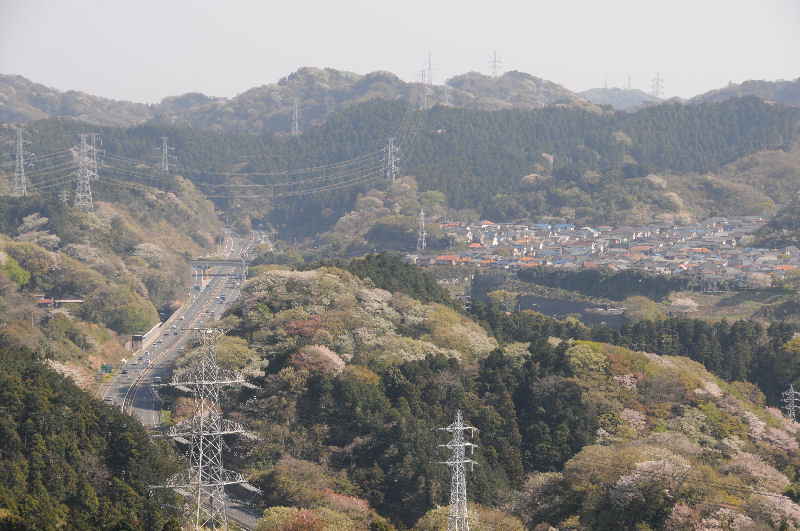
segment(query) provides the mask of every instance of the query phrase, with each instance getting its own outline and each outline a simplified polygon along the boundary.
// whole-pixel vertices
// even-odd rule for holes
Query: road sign
[[[112,365],[101,364],[101,373],[111,373],[113,368]]]

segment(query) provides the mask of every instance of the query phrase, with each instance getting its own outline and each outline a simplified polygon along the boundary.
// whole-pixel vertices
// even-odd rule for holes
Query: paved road
[[[127,374],[118,373],[99,389],[98,396],[121,407],[126,412],[137,418],[145,425],[156,427],[162,424],[160,401],[150,386],[170,379],[175,361],[192,335],[192,329],[203,326],[218,319],[226,307],[238,297],[241,281],[244,276],[240,266],[228,266],[217,270],[201,291],[191,291],[193,299],[176,311],[156,332],[146,340],[142,349],[134,354],[126,367]],[[236,233],[227,233],[222,254],[227,258],[239,259],[250,251],[252,246],[262,240],[263,236],[257,232],[247,244]],[[244,528],[253,528],[259,516],[248,509],[244,504],[231,502],[228,509],[229,517]],[[225,303],[220,303],[220,297],[225,294]]]

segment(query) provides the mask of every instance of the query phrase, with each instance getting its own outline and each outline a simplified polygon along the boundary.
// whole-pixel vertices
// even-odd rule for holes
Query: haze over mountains
[[[146,104],[112,100],[73,90],[62,92],[19,76],[0,74],[0,122],[17,122],[59,117],[72,117],[97,125],[132,126],[155,120],[207,130],[258,133],[287,132],[291,130],[295,100],[298,105],[300,128],[305,129],[323,122],[329,117],[353,104],[375,98],[393,99],[404,98],[420,89],[420,83],[406,83],[390,72],[378,71],[363,75],[339,70],[304,67],[275,83],[253,88],[232,98],[216,98],[197,93],[189,93],[165,98],[158,104]],[[533,109],[543,106],[561,105],[602,113],[600,105],[608,105],[618,110],[631,110],[654,102],[654,97],[638,89],[598,88],[576,93],[556,83],[523,72],[511,71],[495,78],[472,71],[449,79],[449,103],[457,107],[486,110],[510,108]],[[800,78],[793,81],[748,81],[709,92],[691,99],[690,103],[717,101],[745,95],[755,95],[768,101],[800,106]],[[445,103],[444,89],[439,84],[427,97],[435,103]]]

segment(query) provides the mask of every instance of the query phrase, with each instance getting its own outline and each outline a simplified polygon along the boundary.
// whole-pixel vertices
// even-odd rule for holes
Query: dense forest
[[[583,221],[623,221],[638,213],[680,212],[681,208],[660,184],[645,178],[652,172],[703,174],[746,154],[787,146],[797,138],[798,109],[766,104],[753,96],[718,103],[696,105],[666,104],[631,113],[597,113],[579,109],[553,107],[537,110],[480,111],[439,106],[423,111],[417,134],[404,136],[406,143],[400,146],[402,173],[415,176],[421,191],[439,190],[450,207],[475,209],[478,213],[501,219],[534,216],[568,216]],[[271,224],[292,237],[309,236],[327,228],[354,206],[358,194],[382,183],[371,178],[333,192],[318,192],[274,202],[252,185],[287,185],[298,178],[335,179],[321,170],[315,173],[288,175],[283,172],[341,162],[370,153],[377,157],[386,137],[396,136],[409,108],[405,102],[374,100],[354,105],[298,137],[202,132],[154,121],[131,129],[97,127],[110,161],[104,172],[116,178],[162,189],[175,189],[176,180],[147,170],[146,166],[125,167],[116,157],[149,162],[162,136],[168,136],[180,157],[177,170],[241,222]],[[71,121],[45,120],[29,125],[32,148],[43,154],[73,147],[85,125]],[[750,204],[720,182],[701,178],[702,190],[684,188],[704,199],[717,199],[717,208],[737,212],[761,209],[770,198],[759,191]],[[118,194],[115,187],[100,185],[98,196]],[[252,175],[233,178],[225,173],[233,171]],[[553,168],[543,153],[554,157]]]
[[[632,296],[644,296],[656,301],[660,301],[672,292],[691,288],[690,281],[684,278],[670,276],[658,275],[632,269],[617,271],[605,269],[599,269],[583,271],[574,271],[561,268],[541,267],[524,269],[517,274],[518,278],[523,281],[550,287],[563,289],[580,293],[585,295],[613,300],[620,301]]]
[[[798,192],[768,222],[757,234],[755,244],[761,246],[768,248],[775,248],[793,246],[800,248],[800,196]]]
[[[380,514],[395,525],[436,530],[437,507],[448,504],[449,471],[442,465],[446,435],[435,429],[449,424],[456,409],[476,428],[475,472],[469,472],[469,495],[479,522],[492,522],[498,507],[513,519],[494,529],[532,528],[543,523],[579,529],[611,526],[694,528],[701,520],[734,518],[767,526],[793,525],[795,490],[800,464],[793,427],[763,403],[774,403],[781,386],[800,377],[796,363],[798,344],[791,326],[764,327],[743,321],[715,323],[679,318],[645,321],[619,329],[588,329],[575,320],[560,321],[529,311],[509,313],[475,301],[469,314],[433,301],[446,299],[424,278],[430,275],[389,256],[371,256],[348,265],[358,276],[330,264],[298,270],[260,266],[244,289],[243,299],[224,316],[233,337],[220,351],[226,364],[251,371],[261,390],[247,391],[231,403],[234,417],[248,423],[264,442],[239,462],[268,495],[261,500],[265,511],[264,529],[291,529],[299,506],[310,521],[362,530],[378,524]],[[648,476],[647,467],[680,471],[684,481]],[[720,496],[731,501],[731,514],[717,512]],[[757,493],[741,486],[760,473]],[[780,498],[783,508],[771,510],[766,501]],[[765,376],[781,373],[780,380],[768,387]],[[764,393],[743,379],[763,384]],[[669,498],[658,494],[670,488]]]
[[[176,461],[151,441],[149,434],[138,422],[113,407],[100,402],[78,388],[73,381],[56,373],[29,350],[3,345],[0,349],[0,511],[0,529],[178,529],[178,523],[162,505],[173,502],[171,493],[151,495],[149,485],[157,484],[176,471]]]

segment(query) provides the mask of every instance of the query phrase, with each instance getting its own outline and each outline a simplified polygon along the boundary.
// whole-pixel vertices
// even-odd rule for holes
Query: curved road
[[[134,353],[125,368],[127,374],[117,373],[97,391],[97,395],[107,402],[112,402],[148,426],[156,427],[162,424],[160,399],[153,393],[151,385],[170,379],[175,361],[192,335],[192,329],[217,320],[227,306],[238,297],[241,281],[245,277],[240,266],[226,266],[219,269],[199,292],[194,291],[192,300],[180,308],[145,341],[142,349]],[[240,259],[248,254],[254,244],[263,240],[263,236],[258,233],[245,245],[241,237],[229,231],[225,238],[223,254],[227,259]],[[249,510],[241,503],[229,502],[228,517],[243,528],[253,528],[260,516]],[[219,302],[222,294],[226,297],[224,304]]]

